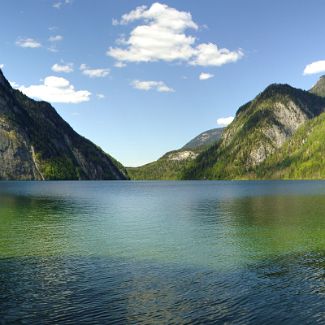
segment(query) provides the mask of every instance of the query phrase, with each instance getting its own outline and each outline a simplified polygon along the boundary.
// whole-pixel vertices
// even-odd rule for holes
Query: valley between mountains
[[[0,70],[0,179],[7,180],[144,180],[237,179],[325,179],[325,76],[321,77],[314,87],[308,91],[295,88],[285,84],[272,84],[250,101],[239,108],[233,121],[228,127],[209,130],[200,134],[181,148],[167,153],[156,161],[139,167],[126,167],[88,140],[79,135],[62,119],[51,105],[45,102],[38,102],[27,97],[18,90],[13,89]]]

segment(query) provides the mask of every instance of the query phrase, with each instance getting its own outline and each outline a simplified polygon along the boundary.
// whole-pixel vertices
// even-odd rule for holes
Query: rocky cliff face
[[[322,114],[308,121],[297,129],[294,135],[278,150],[268,157],[257,169],[256,178],[279,179],[325,179],[325,113]]]
[[[184,178],[210,178],[221,179],[243,178],[250,177],[250,174],[255,172],[256,167],[260,165],[266,158],[277,150],[294,134],[296,130],[308,120],[322,113],[325,109],[325,99],[305,91],[293,88],[288,85],[283,85],[273,84],[267,88],[253,100],[240,108],[237,112],[235,120],[232,123],[224,132],[220,142],[201,154],[190,169],[185,172]]]
[[[60,179],[124,179],[128,178],[126,171],[120,164],[88,140],[78,134],[60,117],[52,106],[45,102],[38,102],[31,99],[11,87],[0,70],[0,179],[35,180]]]

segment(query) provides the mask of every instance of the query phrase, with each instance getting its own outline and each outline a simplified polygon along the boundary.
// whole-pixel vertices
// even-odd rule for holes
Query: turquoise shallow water
[[[234,182],[0,182],[0,324],[19,322],[30,323],[146,323],[231,323],[235,324],[260,323],[325,323],[325,182],[288,181]]]

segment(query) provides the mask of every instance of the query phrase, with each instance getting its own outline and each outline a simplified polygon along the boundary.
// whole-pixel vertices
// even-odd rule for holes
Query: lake
[[[72,324],[223,324],[278,324],[325,323],[325,181],[228,181],[140,182],[115,182],[0,182],[0,323],[49,324],[57,323]]]

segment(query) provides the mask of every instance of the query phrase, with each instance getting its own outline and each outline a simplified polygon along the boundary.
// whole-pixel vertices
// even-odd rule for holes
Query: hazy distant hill
[[[0,179],[32,180],[71,179],[124,179],[128,178],[126,171],[121,164],[105,153],[91,142],[78,134],[60,117],[52,106],[45,102],[37,102],[27,97],[19,91],[12,88],[0,70]]]
[[[224,130],[224,128],[215,128],[207,131],[203,132],[194,138],[182,147],[182,150],[189,149],[196,149],[202,147],[207,147],[213,144],[218,141],[221,137],[222,133]]]
[[[131,179],[142,180],[154,180],[159,179],[161,180],[176,179],[180,178],[185,167],[189,166],[189,163],[193,161],[200,153],[211,145],[219,140],[224,129],[225,128],[216,128],[204,132],[195,137],[180,149],[169,152],[156,161],[139,167],[131,167],[127,168],[129,174]]]

